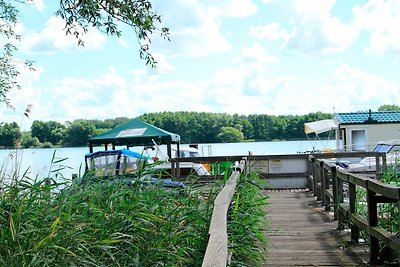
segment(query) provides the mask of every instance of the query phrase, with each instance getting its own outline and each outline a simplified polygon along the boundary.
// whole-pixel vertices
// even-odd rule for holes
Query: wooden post
[[[338,185],[337,178],[337,170],[336,166],[331,166],[330,171],[331,171],[332,183],[333,204],[334,208],[334,220],[337,220],[338,218],[338,197],[338,193],[337,189]]]
[[[377,206],[376,193],[368,189],[367,190],[367,199],[368,213],[368,217],[369,227],[376,227],[378,223],[377,210]],[[379,243],[379,239],[370,234],[369,236],[370,246],[370,264],[374,264],[378,262],[380,248]]]
[[[321,201],[323,197],[322,192],[323,194],[323,186],[322,182],[323,178],[323,164],[324,164],[323,160],[319,160],[318,169],[318,175],[317,184],[318,182],[317,189],[317,200]]]
[[[356,213],[356,185],[352,182],[350,180],[348,189],[349,191],[349,204],[350,214],[349,216]],[[351,227],[351,241],[355,243],[356,245],[359,241],[359,229],[356,225],[352,224],[351,223],[350,229]]]
[[[176,177],[179,178],[180,178],[180,162],[178,161],[176,161]],[[177,146],[177,150],[176,154],[177,152],[176,156],[179,160],[180,156],[180,144],[178,141]]]
[[[175,165],[172,159],[172,151],[171,146],[173,145],[169,142],[168,144],[167,142],[167,152],[168,160],[170,161],[171,167],[171,173],[172,177],[176,178],[176,174]]]
[[[89,144],[89,153],[93,153],[93,145],[91,144]]]
[[[336,180],[337,182],[337,201],[338,205],[342,203],[344,203],[344,199],[343,180],[339,179],[339,177],[338,176]],[[339,207],[337,207],[338,227],[338,229],[343,229],[344,227],[344,217],[342,212],[339,212]]]
[[[319,160],[316,160],[315,165],[315,175],[314,179],[315,187],[315,195],[317,198],[318,201],[319,199],[319,189],[318,185],[320,178],[319,179],[320,173],[320,164]]]
[[[312,174],[313,178],[312,183],[313,187],[312,188],[313,192],[313,196],[316,196],[317,188],[317,179],[316,175],[317,177],[316,166],[316,161],[315,157],[312,157],[311,162],[312,160]]]
[[[108,151],[108,144],[104,144],[105,151]]]
[[[326,181],[327,171],[324,166],[324,164],[322,161],[321,168],[322,172],[321,173],[321,194],[322,206],[327,206],[326,197]]]
[[[382,159],[382,172],[385,173],[387,169],[387,164],[386,153],[382,153],[381,155]]]
[[[324,189],[323,194],[325,210],[326,211],[330,210],[330,206],[331,200],[327,193],[327,190],[328,192],[330,186],[331,176],[329,173],[328,169],[324,167],[323,169],[324,171]]]
[[[307,159],[307,176],[308,180],[307,185],[309,190],[312,191],[313,191],[313,170],[312,172],[313,164],[312,166],[313,162],[312,159],[314,158],[309,155]]]

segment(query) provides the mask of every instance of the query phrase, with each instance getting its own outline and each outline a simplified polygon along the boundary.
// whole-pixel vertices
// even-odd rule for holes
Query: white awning
[[[325,119],[327,120],[322,120],[313,122],[309,122],[304,124],[304,131],[306,134],[313,133],[318,134],[332,130],[338,128],[338,126],[333,119]]]

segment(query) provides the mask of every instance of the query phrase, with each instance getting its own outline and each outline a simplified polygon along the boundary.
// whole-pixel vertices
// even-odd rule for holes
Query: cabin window
[[[350,132],[350,147],[352,151],[367,151],[367,133],[365,129],[352,129]]]

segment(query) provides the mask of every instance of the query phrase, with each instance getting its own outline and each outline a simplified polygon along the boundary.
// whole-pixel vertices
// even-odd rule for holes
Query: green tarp
[[[159,128],[144,122],[138,119],[134,119],[124,124],[120,125],[113,129],[100,135],[98,135],[89,139],[89,146],[94,145],[108,144],[121,145],[134,146],[149,145],[153,145],[153,140],[158,144],[163,144],[178,143],[180,140],[180,136],[176,134],[168,132]]]

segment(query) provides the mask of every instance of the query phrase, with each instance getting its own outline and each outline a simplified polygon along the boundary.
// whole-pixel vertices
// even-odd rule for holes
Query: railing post
[[[349,187],[348,185],[349,195],[349,211],[350,213],[349,218],[351,215],[356,213],[356,184],[351,181],[349,181]],[[356,244],[360,243],[359,242],[359,229],[356,225],[352,224],[350,225],[351,233],[351,241]]]
[[[377,180],[379,180],[380,179],[382,175],[382,171],[381,171],[382,169],[380,163],[380,154],[379,154],[375,156],[375,163],[376,167],[375,174]]]
[[[312,176],[312,157],[309,155],[307,158],[307,185],[309,189],[310,190],[312,191],[313,190],[313,186],[311,178]]]
[[[311,159],[312,173],[313,180],[312,178],[312,184],[313,196],[315,197],[317,194],[317,178],[316,163],[316,159],[317,158],[313,157]]]
[[[317,183],[320,185],[318,186],[317,184],[317,200],[322,200],[323,198],[323,164],[324,164],[323,160],[319,160],[318,168],[319,166],[318,173],[318,178]]]
[[[344,227],[344,217],[342,212],[339,212],[339,204],[344,203],[344,192],[343,187],[344,181],[341,179],[337,177],[336,181],[337,185],[337,199],[338,205],[336,208],[338,220],[338,229],[343,229]]]
[[[367,199],[368,217],[369,227],[376,227],[378,223],[377,212],[377,206],[376,193],[368,189],[367,190]],[[374,264],[378,262],[379,252],[380,251],[379,240],[371,234],[369,235],[370,249],[370,264]]]
[[[338,213],[337,209],[338,203],[338,193],[337,189],[338,185],[337,180],[337,170],[336,166],[331,166],[330,171],[331,171],[332,183],[332,190],[333,200],[334,220],[337,220],[338,218]]]
[[[325,208],[325,210],[327,210],[329,205],[329,198],[327,195],[327,189],[329,189],[329,176],[328,171],[325,167],[325,164],[322,164],[322,173],[321,182],[322,200],[322,206],[326,207]]]

